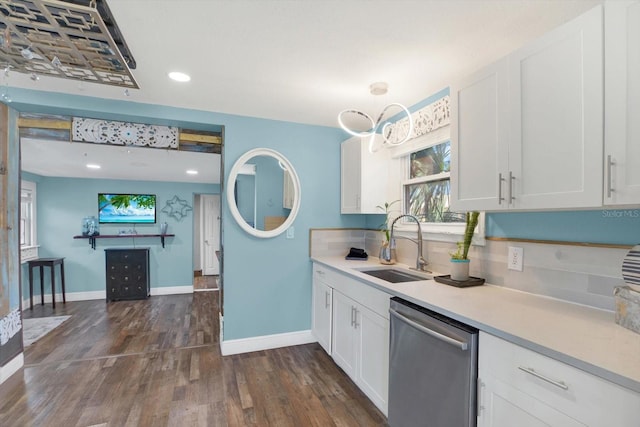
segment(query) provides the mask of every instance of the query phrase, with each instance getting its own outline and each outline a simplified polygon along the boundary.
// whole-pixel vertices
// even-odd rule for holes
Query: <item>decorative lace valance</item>
[[[412,116],[414,123],[414,129],[410,139],[413,139],[450,124],[450,96],[447,95],[413,113]],[[406,118],[396,122],[388,127],[389,134],[388,138],[392,143],[400,141],[406,133],[408,128],[408,119]]]
[[[118,145],[127,145],[158,148],[167,148],[178,149],[179,131],[177,127],[153,125],[85,118],[72,117],[72,137],[73,141]]]

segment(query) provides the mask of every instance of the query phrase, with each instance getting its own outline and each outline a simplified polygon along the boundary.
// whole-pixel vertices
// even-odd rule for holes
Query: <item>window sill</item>
[[[37,246],[24,246],[20,248],[20,260],[21,264],[25,263],[31,260],[39,258],[38,257],[38,251],[39,245],[35,245]]]
[[[447,231],[444,226],[437,226],[438,229],[434,230],[425,230],[423,226],[422,232],[424,241],[433,241],[455,243],[463,240],[463,232],[452,231]],[[398,237],[407,238],[415,240],[417,239],[417,226],[408,224],[403,225],[396,225],[394,232],[395,236]],[[477,230],[471,243],[475,246],[485,246],[486,242],[484,234],[483,232],[481,236]]]

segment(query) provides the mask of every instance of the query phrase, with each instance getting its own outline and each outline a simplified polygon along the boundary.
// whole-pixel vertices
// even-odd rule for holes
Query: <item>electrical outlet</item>
[[[286,234],[286,238],[289,239],[293,239],[295,231],[293,226],[291,226],[287,229]]]
[[[516,247],[508,246],[508,259],[507,261],[508,269],[518,271],[523,271],[523,259],[524,251],[522,247]]]

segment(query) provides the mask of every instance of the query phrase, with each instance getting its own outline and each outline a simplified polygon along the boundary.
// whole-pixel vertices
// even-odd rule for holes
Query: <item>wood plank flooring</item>
[[[71,319],[25,350],[25,368],[0,386],[0,426],[62,426],[339,426],[387,426],[386,419],[319,346],[314,344],[222,357],[219,350],[218,297],[217,292],[200,292],[190,295],[154,296],[147,300],[106,303],[102,301],[87,301],[58,304],[54,311],[49,304],[24,311],[24,318],[58,315],[72,315]]]

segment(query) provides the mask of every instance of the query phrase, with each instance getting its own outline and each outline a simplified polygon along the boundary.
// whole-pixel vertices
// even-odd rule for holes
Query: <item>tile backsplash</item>
[[[621,274],[621,266],[628,249],[610,248],[541,243],[515,242],[487,240],[485,246],[473,246],[470,251],[470,275],[478,277],[482,277],[491,284],[613,311],[615,307],[613,288],[624,284]],[[352,246],[364,248],[370,256],[377,257],[382,237],[381,233],[375,230],[353,229],[334,230],[326,229],[314,229],[311,234],[311,256],[344,256]],[[425,257],[429,263],[428,268],[436,273],[449,274],[449,253],[455,250],[455,244],[442,242],[425,241],[423,247]],[[417,252],[416,244],[406,239],[397,239],[397,256],[400,263],[414,265]],[[524,268],[522,272],[507,269],[507,255],[509,246],[515,246],[524,248]]]

